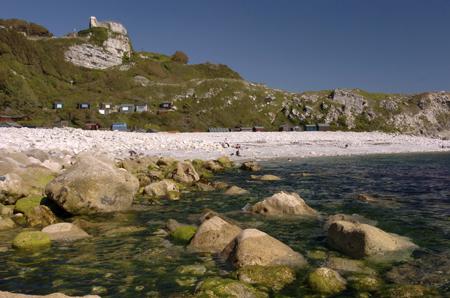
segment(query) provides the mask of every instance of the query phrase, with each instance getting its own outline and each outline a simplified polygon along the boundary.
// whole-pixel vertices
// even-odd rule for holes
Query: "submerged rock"
[[[282,179],[278,176],[267,174],[265,175],[260,176],[256,175],[251,175],[250,178],[254,180],[265,181],[278,181]]]
[[[321,267],[309,274],[308,278],[308,282],[311,288],[315,291],[322,294],[327,295],[334,295],[339,293],[346,289],[346,283],[345,279],[340,276],[339,273],[331,269],[325,267]]]
[[[90,235],[80,228],[73,224],[69,223],[59,223],[50,225],[41,230],[48,235],[52,241],[57,241],[68,242],[82,239],[90,237]]]
[[[298,194],[294,193],[279,192],[270,197],[267,198],[262,201],[257,203],[250,208],[250,212],[258,213],[266,215],[279,215],[294,215],[310,217],[317,217],[318,215],[317,211],[308,206],[304,201]]]
[[[345,254],[354,258],[361,258],[369,256],[382,255],[391,252],[413,250],[418,247],[406,238],[398,236],[399,235],[390,234],[378,228],[365,224],[354,223],[346,221],[334,221],[329,227],[327,234],[328,243],[333,247]]]
[[[383,298],[426,298],[431,298],[435,297],[436,298],[441,297],[436,290],[420,285],[394,285],[381,296]]]
[[[236,280],[213,277],[214,278],[209,278],[201,282],[197,287],[195,297],[206,297],[215,298],[223,297],[246,298],[268,298],[269,296],[267,293],[260,291],[245,283]]]
[[[218,216],[213,216],[213,217],[204,221],[199,227],[197,231],[189,244],[189,248],[195,251],[200,252],[218,253],[222,251],[242,230],[238,227],[229,223]]]
[[[120,211],[125,210],[130,207],[139,187],[139,181],[124,169],[116,168],[112,162],[103,158],[85,154],[78,156],[76,163],[46,186],[46,193],[49,198],[66,211],[72,214],[87,214]]]
[[[255,172],[260,171],[262,168],[257,162],[253,161],[247,161],[249,162],[245,162],[241,165],[241,169],[243,170]]]
[[[237,186],[231,186],[231,187],[227,189],[224,193],[225,195],[234,196],[242,195],[250,193],[248,191],[244,189]]]
[[[349,286],[359,292],[375,292],[379,290],[382,286],[382,280],[379,278],[375,276],[359,275],[355,275],[348,278]]]
[[[25,231],[18,234],[14,239],[12,244],[14,248],[21,249],[31,250],[38,249],[47,248],[51,246],[51,240],[49,236],[45,233],[38,231]]]
[[[241,232],[226,248],[221,254],[237,268],[252,265],[270,266],[283,265],[293,267],[302,267],[307,265],[307,262],[301,254],[293,250],[287,245],[263,232],[256,229],[246,229]]]
[[[199,276],[203,275],[206,273],[207,269],[204,265],[198,264],[195,264],[191,265],[183,265],[176,268],[176,272],[180,274],[194,275]]]
[[[287,266],[267,266],[269,267],[255,265],[257,266],[246,266],[241,268],[237,271],[238,279],[246,283],[253,284],[258,284],[272,289],[278,291],[280,290],[288,284],[292,283],[296,278],[295,271],[291,268]]]
[[[372,275],[376,274],[375,270],[366,266],[362,260],[357,260],[338,257],[330,256],[325,263],[326,267],[327,267],[337,271],[342,274],[349,273],[354,273]]]
[[[64,294],[60,293],[56,293],[45,295],[34,295],[22,294],[14,293],[10,292],[0,291],[0,298],[99,298],[101,297],[96,295],[76,296],[68,296]]]

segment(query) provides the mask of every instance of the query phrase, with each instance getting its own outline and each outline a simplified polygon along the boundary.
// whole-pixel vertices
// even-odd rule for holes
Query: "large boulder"
[[[270,197],[267,198],[262,201],[257,203],[250,208],[250,212],[258,213],[266,215],[273,215],[277,216],[286,215],[291,215],[311,217],[317,217],[318,215],[317,211],[308,206],[302,198],[298,194],[294,193],[279,192]]]
[[[96,157],[86,154],[78,156],[76,163],[46,186],[46,195],[58,205],[66,211],[72,214],[88,214],[119,211],[126,210],[131,206],[134,196],[137,192],[139,187],[139,181],[125,170],[115,167],[112,161],[102,157]]]
[[[53,224],[46,227],[41,231],[47,234],[52,241],[56,241],[67,242],[78,240],[90,237],[90,235],[83,230],[77,226],[71,223],[56,223],[58,224]]]
[[[287,245],[263,232],[256,229],[246,229],[241,232],[224,250],[221,254],[237,268],[254,265],[268,266],[285,265],[291,267],[304,267],[307,263],[304,257],[299,253],[294,251]]]
[[[14,239],[12,244],[14,248],[21,249],[30,250],[47,248],[51,246],[51,241],[50,237],[46,234],[42,232],[38,231],[25,231],[18,234]]]
[[[205,280],[200,283],[197,287],[196,295],[193,297],[217,298],[222,297],[245,298],[266,298],[270,296],[267,293],[260,291],[245,283],[236,280],[220,278],[216,277],[212,277]]]
[[[164,179],[164,180],[156,182],[154,182],[148,185],[144,188],[144,193],[152,197],[161,198],[174,198],[174,194],[178,194],[177,199],[179,196],[179,192],[180,192],[179,188],[176,183],[172,180],[168,179]]]
[[[339,273],[331,269],[325,267],[321,267],[309,274],[308,278],[308,282],[311,288],[315,291],[320,293],[324,295],[334,295],[339,293],[346,289],[346,283],[345,278],[341,277]]]
[[[172,173],[172,177],[175,181],[186,184],[192,184],[200,180],[200,177],[191,162],[186,161],[184,162],[178,162],[176,168]]]
[[[200,252],[219,253],[242,231],[239,227],[229,223],[218,216],[214,216],[209,219],[205,220],[199,227],[197,231],[189,244],[189,248],[194,251]]]
[[[349,256],[355,258],[361,258],[369,256],[382,255],[386,253],[407,250],[412,250],[418,247],[406,238],[393,234],[388,233],[376,227],[366,224],[355,223],[346,221],[335,221],[329,226],[327,234],[328,242],[332,247]]]

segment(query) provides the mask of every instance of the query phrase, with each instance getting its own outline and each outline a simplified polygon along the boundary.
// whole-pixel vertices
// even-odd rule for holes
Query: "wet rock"
[[[383,298],[412,298],[427,297],[425,298],[441,297],[435,290],[421,285],[396,285],[392,287],[381,296]]]
[[[199,191],[208,192],[216,190],[214,189],[216,188],[212,185],[206,183],[198,182],[196,183],[196,187]]]
[[[268,174],[260,176],[258,175],[251,175],[250,178],[254,180],[263,181],[277,181],[281,180],[281,178],[277,176]]]
[[[249,162],[245,162],[241,165],[241,169],[244,170],[254,172],[260,171],[262,168],[257,162],[253,161],[247,161]]]
[[[201,282],[197,287],[195,297],[209,297],[211,298],[220,297],[251,298],[269,298],[268,294],[258,290],[247,284],[236,280],[213,277],[214,278],[209,278]]]
[[[237,272],[238,279],[243,282],[250,284],[258,284],[263,286],[268,287],[276,291],[280,290],[288,284],[292,283],[296,279],[295,272],[293,269],[287,266],[271,266],[267,267],[261,266],[246,266],[239,269]]]
[[[72,214],[88,214],[120,211],[128,209],[131,205],[139,187],[139,181],[124,169],[116,168],[111,161],[101,157],[94,157],[88,154],[78,156],[76,163],[46,186],[46,193],[49,198],[66,211]]]
[[[304,267],[307,263],[303,256],[299,253],[294,251],[287,245],[263,232],[256,229],[245,229],[222,251],[222,256],[232,263],[237,269],[245,266],[254,265],[269,266],[284,265],[292,267]]]
[[[231,186],[231,187],[227,189],[224,193],[226,195],[231,196],[235,196],[247,194],[249,193],[248,191],[244,189],[237,186]]]
[[[352,215],[344,214],[336,214],[328,217],[324,225],[324,230],[327,231],[332,223],[336,221],[345,221],[353,223],[362,223],[374,226],[377,225],[377,221],[371,220],[357,214],[350,214]]]
[[[200,180],[200,177],[191,162],[186,161],[184,162],[178,162],[176,168],[173,172],[172,175],[172,179],[178,182],[186,184],[192,184]]]
[[[346,283],[345,279],[340,276],[339,273],[331,269],[325,267],[321,267],[309,274],[308,279],[308,283],[313,290],[319,293],[326,295],[334,295],[340,293],[346,289]]]
[[[382,280],[379,278],[375,276],[360,275],[356,275],[348,278],[349,287],[354,289],[359,292],[375,292],[379,290],[382,286]]]
[[[377,202],[377,199],[374,197],[368,194],[360,194],[355,198],[359,201],[367,203],[372,203]]]
[[[173,194],[177,193],[179,198],[179,192],[180,192],[179,188],[176,183],[172,180],[168,179],[164,179],[164,180],[157,182],[152,183],[144,188],[144,193],[152,197],[161,198],[169,198],[173,197]]]
[[[12,229],[16,227],[16,225],[14,221],[10,218],[8,217],[4,217],[0,216],[0,231]]]
[[[51,246],[51,240],[49,236],[45,233],[38,231],[25,231],[18,234],[14,239],[12,244],[14,248],[30,250],[47,248]]]
[[[231,168],[235,165],[233,163],[228,156],[222,156],[217,159],[217,162],[225,169]]]
[[[189,249],[199,252],[220,253],[242,230],[238,227],[229,223],[218,216],[214,216],[201,224],[198,229],[191,241],[189,245]]]
[[[175,271],[179,274],[193,275],[198,276],[204,275],[206,273],[207,269],[204,265],[198,264],[195,264],[191,265],[184,265],[177,267]]]
[[[53,224],[46,227],[41,231],[48,235],[52,241],[56,241],[67,242],[74,241],[90,237],[90,235],[80,228],[75,225],[71,223],[56,223],[58,224]]]
[[[346,221],[335,221],[330,226],[327,233],[328,242],[331,246],[345,254],[354,258],[362,258],[368,256],[382,255],[391,252],[414,250],[417,246],[406,238],[398,236],[399,235],[390,234],[378,228],[365,224],[354,223]]]
[[[317,217],[318,215],[317,211],[308,206],[304,201],[298,194],[294,193],[279,192],[270,197],[266,198],[262,201],[257,203],[250,208],[251,212],[267,215],[277,216],[286,215],[293,215],[311,217]]]
[[[0,298],[99,298],[101,297],[96,295],[76,296],[68,296],[64,294],[60,293],[55,293],[47,295],[31,295],[14,293],[10,292],[0,291]]]
[[[56,217],[53,213],[48,207],[43,205],[39,205],[26,212],[25,215],[27,222],[27,224],[31,227],[44,227],[53,224],[57,222],[57,218]]]
[[[344,258],[331,256],[326,260],[325,266],[332,269],[337,271],[342,274],[351,273],[355,273],[371,275],[375,275],[376,271],[373,269],[366,266],[363,261]]]
[[[32,197],[28,197],[20,199],[16,202],[14,209],[15,212],[26,213],[30,210],[40,205],[44,197],[40,196],[30,196]]]

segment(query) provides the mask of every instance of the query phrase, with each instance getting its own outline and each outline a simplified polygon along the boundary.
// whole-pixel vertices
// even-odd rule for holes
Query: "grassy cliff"
[[[189,131],[203,131],[212,126],[225,127],[262,125],[271,130],[276,130],[278,126],[287,123],[294,125],[312,123],[330,123],[333,129],[400,131],[416,133],[435,133],[449,128],[449,107],[448,94],[438,95],[441,106],[433,106],[434,97],[428,100],[429,94],[411,96],[388,94],[375,94],[356,89],[349,91],[347,95],[350,100],[335,100],[332,91],[307,92],[298,94],[272,89],[262,85],[247,82],[227,66],[209,63],[190,65],[167,55],[148,52],[134,52],[130,59],[124,59],[123,65],[103,70],[86,69],[65,61],[64,53],[72,45],[86,43],[101,45],[105,37],[101,29],[96,32],[87,30],[81,31],[78,37],[51,38],[51,33],[43,34],[46,29],[39,28],[40,35],[31,36],[24,30],[13,27],[1,26],[0,31],[0,114],[21,114],[29,116],[22,124],[51,127],[62,120],[68,121],[71,126],[83,127],[85,122],[97,122],[107,128],[114,122],[124,121],[134,128]],[[100,115],[97,110],[101,102],[116,104],[133,103],[147,103],[150,111],[143,113]],[[159,104],[166,101],[173,102],[177,110],[166,113],[158,113]],[[78,102],[91,102],[91,110],[76,110]],[[51,110],[53,101],[64,102],[64,110]],[[430,106],[437,121],[428,118]],[[397,121],[399,115],[407,120]]]

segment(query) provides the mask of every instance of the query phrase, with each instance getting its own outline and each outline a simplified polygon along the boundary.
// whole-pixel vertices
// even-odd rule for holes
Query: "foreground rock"
[[[246,229],[241,232],[225,249],[221,254],[237,268],[254,265],[268,266],[285,265],[291,267],[304,267],[307,263],[303,256],[299,253],[294,251],[287,245],[263,232],[256,229]]]
[[[51,240],[49,236],[45,233],[38,231],[26,231],[18,234],[14,239],[12,244],[14,248],[21,249],[30,250],[47,248],[51,246]]]
[[[268,294],[258,290],[247,284],[236,280],[231,279],[215,278],[208,278],[200,283],[197,287],[198,289],[195,297],[209,297],[213,298],[218,297],[250,298],[267,298],[270,296]]]
[[[130,207],[139,187],[139,183],[136,178],[123,169],[116,168],[111,161],[104,158],[84,154],[77,157],[76,163],[70,168],[47,185],[46,189],[46,193],[49,198],[66,211],[72,214],[88,214],[126,210]]]
[[[294,215],[310,217],[317,217],[318,215],[317,211],[308,206],[304,201],[298,194],[294,193],[279,192],[270,197],[267,198],[262,201],[257,203],[250,208],[251,212],[267,215],[272,215],[276,216],[285,215]]]
[[[200,226],[189,244],[189,248],[195,251],[199,252],[220,253],[242,230],[238,227],[229,223],[218,216],[214,216],[209,219],[205,220]]]
[[[287,266],[271,266],[267,267],[261,266],[247,266],[242,268],[237,271],[238,279],[246,283],[252,284],[256,284],[271,288],[272,289],[278,291],[295,280],[295,271],[291,268]]]
[[[311,288],[315,291],[325,295],[334,295],[339,293],[346,289],[346,283],[345,279],[340,276],[337,272],[331,269],[325,267],[321,267],[312,272],[308,277],[308,282]]]
[[[382,255],[386,253],[417,249],[415,244],[403,237],[396,235],[387,233],[380,229],[366,224],[362,224],[343,221],[335,221],[329,226],[327,234],[328,242],[332,247],[349,256],[355,258],[361,258],[371,256]]]
[[[101,297],[96,295],[76,296],[68,296],[64,294],[60,293],[55,293],[47,295],[35,295],[19,294],[10,292],[0,291],[0,298],[99,298]]]
[[[90,237],[85,231],[73,224],[69,223],[58,223],[56,224],[50,225],[41,230],[42,232],[48,235],[51,240],[54,241],[68,242],[82,239]]]

